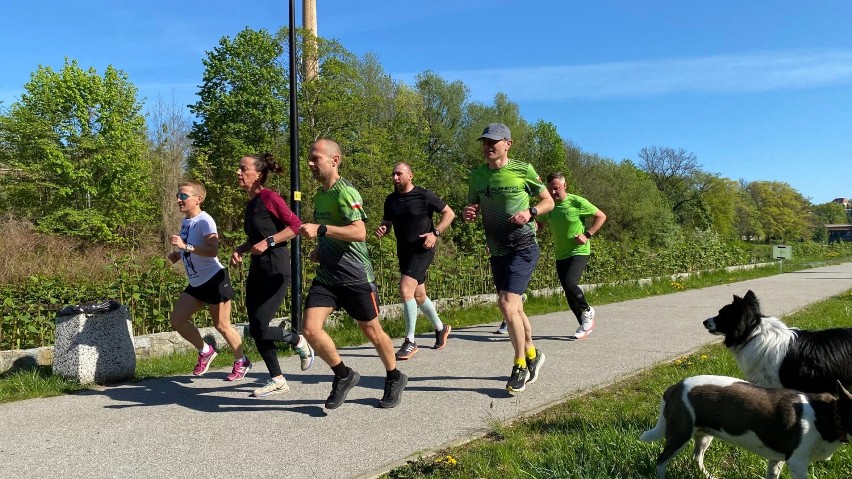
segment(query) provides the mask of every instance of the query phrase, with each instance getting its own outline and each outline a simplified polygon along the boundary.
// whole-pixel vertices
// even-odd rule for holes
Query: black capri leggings
[[[589,309],[589,305],[586,300],[583,291],[578,285],[580,279],[587,265],[589,257],[588,255],[576,255],[565,259],[557,260],[556,263],[558,277],[563,289],[569,306],[579,322],[581,321],[581,313]]]
[[[290,275],[279,274],[265,275],[261,272],[250,271],[246,284],[246,305],[249,321],[249,327],[250,333],[256,344],[257,348],[267,367],[271,376],[274,377],[282,374],[275,342],[285,342],[295,346],[299,341],[299,336],[276,325],[270,325],[286,296],[290,281]]]

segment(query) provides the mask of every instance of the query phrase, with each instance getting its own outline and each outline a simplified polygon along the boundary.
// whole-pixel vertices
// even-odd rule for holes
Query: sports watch
[[[439,237],[441,235],[441,231],[439,229],[435,228],[434,228],[432,232],[433,232],[434,236]]]
[[[275,241],[273,236],[268,236],[266,239],[266,241],[268,245],[270,248],[275,246],[276,245],[276,241]]]
[[[537,216],[538,212],[536,207],[530,207],[529,210],[531,217],[531,218],[535,218]]]

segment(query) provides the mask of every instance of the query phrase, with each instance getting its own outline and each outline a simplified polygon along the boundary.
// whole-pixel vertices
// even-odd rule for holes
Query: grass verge
[[[663,443],[644,444],[638,440],[639,435],[656,424],[660,398],[668,386],[688,376],[707,374],[741,377],[733,357],[720,343],[660,365],[614,385],[588,393],[508,426],[497,424],[488,436],[465,445],[441,451],[433,456],[412,461],[408,465],[393,470],[383,477],[393,479],[438,478],[571,478],[596,479],[656,477],[655,462]],[[784,318],[788,324],[807,329],[819,329],[841,326],[852,326],[852,290],[844,294],[810,306]],[[732,477],[765,477],[766,461],[758,456],[715,440],[704,461],[711,473]],[[852,476],[852,447],[843,447],[828,461],[812,464],[809,477],[824,479],[847,479]],[[701,473],[691,458],[691,448],[686,448],[669,465],[666,478],[674,479],[700,477]],[[790,477],[786,467],[782,477]]]

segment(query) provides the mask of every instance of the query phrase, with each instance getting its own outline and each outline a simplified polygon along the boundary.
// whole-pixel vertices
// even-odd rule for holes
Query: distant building
[[[825,227],[828,233],[828,242],[831,243],[842,241],[847,241],[852,242],[852,224],[827,224]]]
[[[850,200],[847,198],[844,197],[840,198],[836,198],[831,202],[839,203],[846,209],[850,209],[851,206],[852,208],[852,204],[850,204]]]

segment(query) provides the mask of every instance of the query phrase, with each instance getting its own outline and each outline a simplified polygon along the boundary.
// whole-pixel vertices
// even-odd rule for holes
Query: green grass
[[[646,444],[638,441],[639,434],[655,425],[661,395],[668,386],[686,377],[701,374],[740,376],[734,358],[719,343],[651,369],[614,385],[579,396],[536,415],[509,425],[494,424],[492,434],[466,445],[441,451],[436,455],[410,462],[407,466],[395,469],[385,476],[392,479],[433,477],[438,478],[580,478],[584,479],[639,478],[655,477],[655,461],[663,443]],[[712,473],[729,477],[765,477],[766,461],[758,456],[716,440],[708,451],[705,464]],[[789,325],[812,329],[852,325],[852,291],[810,306],[784,318]],[[847,479],[852,476],[852,448],[843,447],[828,461],[811,465],[811,476],[823,479]],[[667,477],[672,479],[701,477],[688,449],[680,453],[668,466]],[[782,477],[790,477],[786,468]]]

